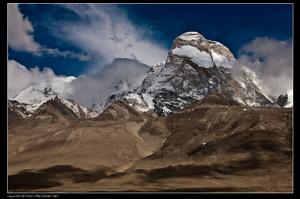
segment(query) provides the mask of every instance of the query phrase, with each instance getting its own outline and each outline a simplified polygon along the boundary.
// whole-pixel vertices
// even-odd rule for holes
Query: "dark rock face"
[[[31,115],[30,114],[26,109],[26,105],[18,102],[14,100],[8,100],[8,123],[11,124],[20,120],[22,120],[27,117]]]
[[[151,86],[143,85],[143,90],[150,90],[149,95],[153,96],[154,105],[155,107],[154,111],[159,115],[167,115],[182,109],[186,106],[198,100],[199,100],[213,92],[217,91],[229,96],[234,100],[239,99],[239,103],[246,104],[253,103],[258,106],[269,106],[273,103],[269,100],[261,93],[259,88],[252,82],[245,83],[245,88],[243,88],[239,82],[232,77],[231,70],[227,68],[221,67],[201,68],[193,64],[188,60],[184,59],[183,64],[177,65],[178,67],[174,73],[164,81],[159,82],[160,86],[157,86],[158,90],[151,90]]]
[[[277,100],[277,104],[282,108],[283,107],[287,104],[288,100],[288,98],[287,93],[284,97],[284,95],[280,95]]]
[[[45,96],[57,95],[59,93],[54,92],[50,86],[49,85],[45,87],[43,93]]]
[[[8,100],[8,122],[11,123],[12,123],[23,118],[22,116],[23,114],[22,115],[22,110],[18,108],[16,104],[17,104],[19,103]]]

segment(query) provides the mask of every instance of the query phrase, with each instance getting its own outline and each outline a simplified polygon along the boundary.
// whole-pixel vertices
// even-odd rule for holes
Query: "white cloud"
[[[147,64],[153,65],[165,60],[168,50],[156,43],[146,38],[145,34],[151,30],[139,27],[131,22],[123,11],[114,5],[84,4],[69,4],[65,7],[77,14],[81,18],[78,21],[62,22],[59,27],[59,35],[70,41],[74,44],[87,51],[95,54],[107,63],[111,62],[115,58],[133,58]]]
[[[51,68],[45,68],[41,70],[37,67],[29,69],[29,70],[24,66],[14,60],[8,60],[7,65],[8,71],[7,75],[8,81],[8,86],[7,90],[8,94],[8,98],[11,99],[15,97],[19,92],[28,87],[32,85],[40,83],[54,78],[57,77],[54,73]]]
[[[290,98],[293,91],[293,67],[292,56],[293,48],[291,40],[281,41],[269,38],[263,37],[265,38],[257,38],[248,44],[241,48],[240,53],[239,62],[244,65],[245,65],[255,72],[262,81],[267,93],[271,96],[277,98],[281,94],[288,94]]]
[[[34,29],[30,21],[26,18],[23,15],[20,11],[18,4],[7,4],[7,20],[8,46],[14,50],[28,52],[39,56],[44,54],[55,57],[71,58],[76,59],[83,61],[87,61],[91,59],[88,55],[67,50],[60,50],[56,48],[48,48],[39,44],[35,41],[33,37]]]
[[[99,68],[91,73],[82,75],[77,78],[72,82],[73,90],[73,94],[69,97],[75,100],[81,104],[86,106],[90,106],[94,103],[100,103],[100,97],[110,96],[115,91],[114,87],[122,81],[128,81],[133,87],[142,82],[144,76],[149,69],[147,65],[131,60],[123,58],[124,59],[117,59],[112,63],[105,65],[103,68]]]
[[[40,45],[36,42],[35,42],[33,37],[32,34],[34,30],[30,21],[22,15],[17,4],[8,4],[7,7],[7,25],[8,31],[7,29],[8,39],[8,46],[16,50],[24,51],[33,53],[37,53],[40,49]]]
[[[80,53],[76,53],[72,51],[67,50],[63,51],[60,50],[56,48],[45,48],[41,51],[44,52],[48,55],[55,57],[71,58],[76,59],[83,61],[89,61],[91,59],[90,56],[89,56],[85,54]]]

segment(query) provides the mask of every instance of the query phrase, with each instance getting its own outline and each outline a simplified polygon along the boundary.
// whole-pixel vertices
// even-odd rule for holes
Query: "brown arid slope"
[[[65,115],[55,119],[37,122],[37,118],[28,119],[27,126],[22,123],[15,123],[9,126],[9,191],[78,191],[82,192],[91,191],[187,191],[222,192],[292,192],[292,109],[253,107],[241,106],[220,94],[214,93],[195,103],[175,114],[165,117],[152,117],[135,111],[123,102],[117,102],[110,106],[103,114],[92,120],[73,120]],[[61,126],[56,124],[64,119],[68,120],[67,125]],[[56,109],[51,106],[52,111]]]
[[[77,168],[85,170],[99,170],[99,168],[110,168],[107,170],[124,170],[134,162],[152,153],[155,149],[141,138],[137,133],[139,129],[146,122],[149,117],[133,111],[129,106],[122,102],[117,102],[107,109],[105,113],[106,117],[100,117],[93,120],[78,120],[73,114],[56,102],[49,102],[41,107],[37,114],[21,122],[11,124],[8,130],[9,134],[8,145],[9,161],[8,170],[10,176],[25,171],[60,167],[65,168]],[[112,119],[108,117],[108,112],[114,112]]]

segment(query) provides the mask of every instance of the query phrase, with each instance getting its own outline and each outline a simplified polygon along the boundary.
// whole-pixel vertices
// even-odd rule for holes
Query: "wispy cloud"
[[[37,56],[46,55],[54,57],[60,57],[77,59],[83,61],[87,61],[91,59],[87,54],[78,53],[68,50],[60,50],[56,48],[49,48],[40,44],[34,40],[34,29],[31,22],[21,13],[18,4],[8,4],[7,7],[8,41],[8,46],[13,49],[17,51],[22,51],[26,52],[31,53]]]
[[[251,42],[243,46],[240,50],[239,62],[246,66],[255,72],[262,81],[267,93],[271,96],[277,97],[281,94],[285,94],[289,93],[290,97],[292,97],[293,89],[293,67],[292,56],[293,48],[291,40],[287,40],[283,41],[273,39],[265,37],[260,37],[255,39]]]
[[[77,59],[83,61],[88,61],[92,58],[86,54],[80,53],[76,53],[72,51],[66,50],[62,51],[56,48],[44,48],[40,51],[42,52],[53,57],[57,57],[70,58]]]
[[[143,28],[129,20],[125,12],[114,5],[88,4],[69,4],[64,7],[76,14],[80,18],[77,21],[61,22],[58,34],[82,49],[96,55],[99,59],[107,63],[111,62],[115,58],[133,58],[147,64],[153,65],[165,60],[168,50],[157,43],[146,38],[146,33],[150,33],[144,26]]]

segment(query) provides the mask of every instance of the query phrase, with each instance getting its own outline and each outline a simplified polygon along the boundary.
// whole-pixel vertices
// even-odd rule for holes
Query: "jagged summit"
[[[197,32],[186,32],[176,38],[173,43],[172,47],[167,60],[174,59],[173,56],[182,56],[191,59],[191,61],[198,65],[199,67],[203,67],[207,68],[216,66],[219,67],[221,66],[231,68],[234,63],[235,59],[233,54],[227,47],[220,43],[215,41],[209,40]]]
[[[193,31],[188,31],[190,32],[186,32],[177,37],[178,38],[182,40],[191,41],[196,40],[205,39],[200,33]]]

